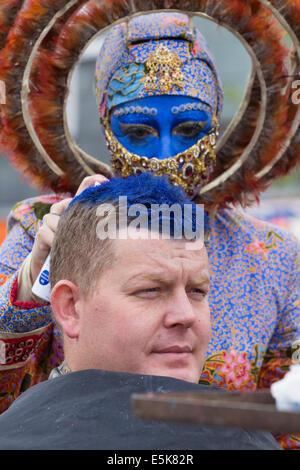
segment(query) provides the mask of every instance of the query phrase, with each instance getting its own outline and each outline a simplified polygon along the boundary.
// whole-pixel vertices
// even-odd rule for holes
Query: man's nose
[[[196,313],[186,292],[184,289],[183,289],[178,292],[173,294],[169,300],[165,314],[164,321],[165,327],[169,328],[177,326],[180,326],[184,328],[188,328],[192,327],[196,319]]]

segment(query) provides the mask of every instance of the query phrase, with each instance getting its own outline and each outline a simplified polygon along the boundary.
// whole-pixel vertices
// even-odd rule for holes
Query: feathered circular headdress
[[[40,188],[74,193],[84,177],[95,172],[110,176],[111,168],[81,150],[71,137],[66,120],[66,101],[68,88],[74,67],[86,45],[112,23],[125,21],[129,16],[160,10],[182,11],[191,16],[202,16],[222,25],[238,37],[252,58],[252,71],[243,100],[235,116],[217,145],[217,165],[208,183],[199,191],[198,200],[208,206],[223,205],[232,202],[248,203],[269,185],[273,179],[287,173],[300,161],[300,107],[295,88],[300,77],[300,0],[175,0],[2,0],[0,7],[0,91],[1,101],[0,146],[20,171],[28,175],[33,184]],[[282,37],[289,36],[293,47],[289,50],[282,45]]]

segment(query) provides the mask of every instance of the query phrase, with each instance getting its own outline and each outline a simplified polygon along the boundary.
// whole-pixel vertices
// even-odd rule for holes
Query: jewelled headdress
[[[208,182],[216,163],[215,147],[219,129],[218,119],[222,111],[223,99],[222,86],[214,59],[203,36],[193,26],[188,16],[181,13],[170,14],[163,12],[134,17],[127,23],[122,23],[112,28],[107,36],[99,53],[96,68],[96,94],[101,122],[104,127],[107,144],[111,154],[111,163],[114,174],[125,177],[147,171],[159,176],[166,175],[173,184],[183,187],[187,194],[192,198]],[[150,97],[159,95],[176,95],[197,98],[196,104],[213,116],[211,131],[191,147],[176,155],[167,158],[162,155],[157,158],[150,158],[132,153],[121,144],[110,129],[110,116],[134,112],[151,114],[151,110],[132,105],[132,99]],[[121,104],[126,104],[126,107],[115,108]],[[180,105],[177,112],[183,111]]]
[[[21,171],[29,176],[32,183],[43,189],[49,188],[59,191],[75,192],[83,177],[94,172],[101,172],[107,176],[111,175],[111,169],[80,149],[71,138],[65,116],[67,91],[73,69],[87,43],[101,31],[114,22],[126,23],[130,16],[160,10],[176,9],[192,16],[196,14],[207,18],[227,28],[238,37],[252,58],[252,73],[241,105],[235,117],[217,144],[217,154],[216,167],[208,182],[200,190],[198,196],[200,201],[210,206],[232,202],[248,203],[271,183],[272,179],[285,174],[300,161],[300,108],[296,87],[300,72],[300,5],[298,0],[214,0],[129,0],[42,0],[2,0],[0,7],[0,78],[5,87],[5,96],[0,105],[1,115],[0,140],[1,148]],[[282,39],[284,35],[288,36],[292,45],[290,50],[283,46]]]
[[[133,17],[127,22],[121,23],[113,27],[106,37],[97,58],[95,79],[97,101],[101,118],[116,106],[123,103],[130,103],[131,100],[164,94],[185,96],[199,99],[209,107],[218,120],[222,112],[223,100],[223,91],[217,67],[213,56],[203,36],[194,27],[189,17],[181,13],[170,13],[163,12]]]

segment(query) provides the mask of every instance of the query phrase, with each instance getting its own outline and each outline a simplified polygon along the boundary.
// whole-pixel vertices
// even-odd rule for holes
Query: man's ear
[[[75,284],[68,280],[60,280],[52,289],[50,301],[55,318],[57,322],[63,330],[66,336],[72,339],[76,339],[79,334],[79,317],[76,305],[79,295],[78,287]]]

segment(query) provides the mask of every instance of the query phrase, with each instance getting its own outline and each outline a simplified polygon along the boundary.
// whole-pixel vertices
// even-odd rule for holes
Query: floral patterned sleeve
[[[31,251],[36,233],[43,217],[49,211],[52,204],[58,200],[57,196],[35,198],[19,203],[13,208],[8,218],[7,231],[7,236],[0,248],[0,395],[0,412],[4,411],[18,395],[30,386],[47,378],[49,372],[47,362],[53,334],[53,325],[50,304],[41,305],[36,303],[17,301],[18,283],[18,271],[24,260]],[[59,347],[56,351],[59,355]]]
[[[294,242],[294,250],[289,250],[290,256],[290,260],[282,260],[282,265],[289,263],[289,273],[288,280],[285,285],[283,278],[280,286],[281,290],[281,298],[278,300],[279,310],[277,327],[272,337],[261,368],[259,378],[258,387],[263,388],[269,388],[272,383],[283,378],[292,363],[299,363],[300,339],[300,249],[298,243]],[[278,433],[275,437],[282,446],[286,449],[300,449],[300,436],[289,436]],[[287,258],[287,249],[285,253]]]

